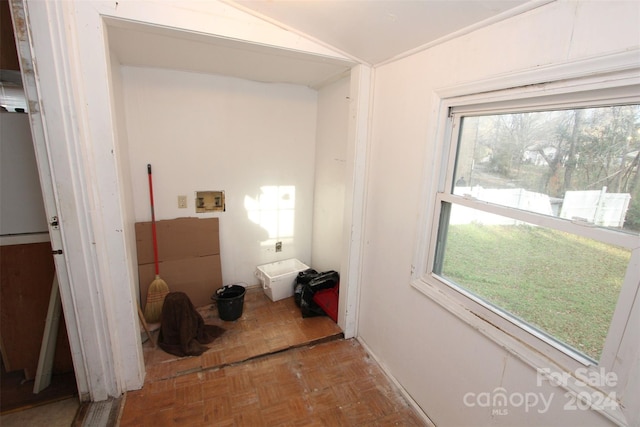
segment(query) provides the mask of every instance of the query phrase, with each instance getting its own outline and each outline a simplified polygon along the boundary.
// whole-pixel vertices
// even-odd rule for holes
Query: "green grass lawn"
[[[443,275],[477,295],[552,336],[595,360],[599,360],[630,257],[630,251],[556,231],[531,226],[485,226],[476,224],[450,225],[443,268]]]

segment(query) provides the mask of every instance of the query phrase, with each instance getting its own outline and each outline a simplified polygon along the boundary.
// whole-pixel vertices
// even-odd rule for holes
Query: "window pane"
[[[581,219],[606,227],[621,228],[636,233],[640,232],[640,175],[638,171],[640,158],[640,105],[625,105],[609,107],[462,117],[459,139],[453,193],[461,195],[468,194],[478,199],[502,205],[569,219]]]
[[[543,333],[597,361],[600,356],[630,258],[630,251],[566,233],[525,224],[497,215],[490,215],[464,206],[445,204],[444,215],[450,214],[448,224],[445,217],[441,223],[441,237],[434,271],[510,316],[520,319]]]

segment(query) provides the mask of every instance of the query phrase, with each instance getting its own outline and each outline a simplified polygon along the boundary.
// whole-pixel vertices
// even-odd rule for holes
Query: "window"
[[[452,105],[449,109],[448,149],[444,152],[439,188],[435,195],[435,216],[427,275],[451,289],[471,307],[480,306],[537,340],[586,365],[597,365],[600,361],[623,286],[638,288],[639,273],[631,266],[632,252],[638,251],[640,226],[640,99],[625,97],[606,98],[599,91],[592,101],[582,92],[578,103],[569,96],[485,104]]]

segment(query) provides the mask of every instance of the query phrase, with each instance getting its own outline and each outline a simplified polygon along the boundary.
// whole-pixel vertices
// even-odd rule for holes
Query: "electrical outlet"
[[[275,247],[275,251],[277,252],[281,252],[282,250],[282,242],[280,241],[278,242],[276,242]]]
[[[187,208],[187,196],[183,195],[179,196],[178,197],[178,208]]]

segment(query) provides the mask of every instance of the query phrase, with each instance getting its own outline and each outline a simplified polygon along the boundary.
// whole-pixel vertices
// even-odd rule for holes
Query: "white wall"
[[[462,403],[466,392],[490,392],[499,386],[515,392],[536,392],[561,394],[562,390],[536,386],[536,371],[410,286],[422,202],[423,178],[429,176],[434,163],[433,152],[437,122],[436,90],[458,84],[483,80],[519,70],[534,70],[538,67],[606,53],[637,49],[640,41],[640,2],[569,2],[561,0],[386,65],[376,68],[365,229],[358,333],[360,338],[436,424],[443,426],[519,426],[523,425],[570,426],[608,425],[609,421],[594,411],[563,411],[564,396],[557,396],[548,412],[511,408],[508,416],[492,415],[491,408],[467,407]],[[626,396],[626,405],[633,407],[639,399],[632,394]]]
[[[28,115],[19,113],[0,112],[0,235],[7,235],[29,233],[48,233],[48,228],[37,168]]]
[[[344,200],[345,194],[347,151],[347,140],[349,120],[349,100],[350,80],[348,76],[338,81],[322,88],[319,92],[318,99],[318,120],[316,146],[315,181],[315,196],[314,201],[312,251],[311,266],[319,271],[335,270],[339,272],[341,265],[341,250],[343,243]]]
[[[231,77],[200,74],[169,70],[125,66],[121,68],[127,129],[129,164],[136,221],[149,221],[151,216],[146,164],[152,164],[156,220],[183,217],[219,217],[223,283],[257,284],[254,274],[257,265],[294,257],[306,263],[310,263],[314,189],[317,92],[302,86],[260,83]],[[295,221],[294,236],[283,235],[271,240],[267,230],[255,222],[248,211],[257,203],[267,187],[295,187]],[[226,211],[206,214],[195,213],[195,191],[225,191]],[[177,195],[188,195],[188,209],[178,209]],[[283,242],[283,251],[275,253],[275,239]],[[265,211],[262,216],[271,215]]]

